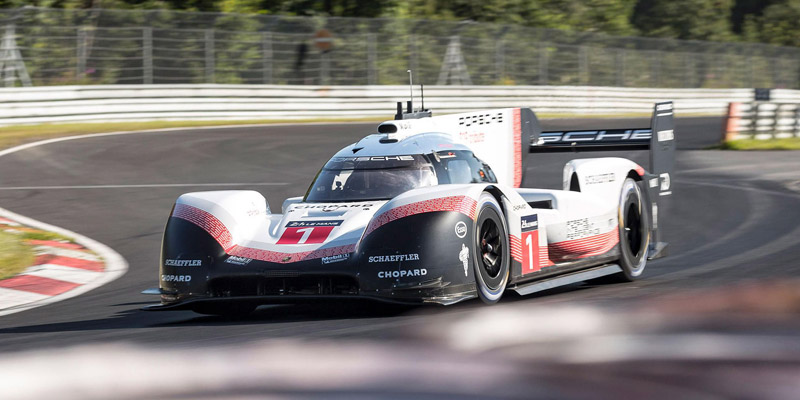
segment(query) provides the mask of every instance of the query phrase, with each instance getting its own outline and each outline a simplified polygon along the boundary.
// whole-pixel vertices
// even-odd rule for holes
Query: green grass
[[[35,240],[54,241],[58,241],[73,242],[73,240],[69,237],[52,232],[40,231],[35,232],[22,232],[19,236],[24,240]]]
[[[17,235],[2,231],[0,231],[0,279],[5,279],[20,273],[33,263],[34,259],[34,254],[32,248],[24,244],[22,235]]]
[[[735,140],[726,142],[722,144],[721,148],[731,150],[800,150],[800,138],[785,138],[783,139],[771,139],[765,140],[749,139]]]

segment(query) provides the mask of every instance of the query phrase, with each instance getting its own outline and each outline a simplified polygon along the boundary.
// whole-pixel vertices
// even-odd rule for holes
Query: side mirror
[[[303,196],[298,196],[300,197],[294,197],[288,198],[283,202],[282,207],[282,213],[285,214],[290,206],[294,204],[302,202]]]

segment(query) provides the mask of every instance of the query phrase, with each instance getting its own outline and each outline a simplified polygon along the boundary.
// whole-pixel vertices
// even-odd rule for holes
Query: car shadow
[[[0,328],[0,337],[5,334],[127,330],[132,329],[154,329],[167,327],[271,325],[275,324],[324,321],[356,324],[378,322],[386,320],[455,314],[492,307],[484,304],[478,299],[472,299],[448,306],[431,305],[419,306],[410,306],[368,301],[340,302],[261,306],[253,312],[244,316],[215,316],[199,314],[191,311],[167,311],[155,312],[142,310],[138,307],[121,310],[108,317],[73,321]],[[588,284],[576,284],[551,289],[524,296],[518,295],[512,291],[506,292],[500,304],[518,303],[526,301],[535,303],[555,296],[577,292],[594,287]],[[152,302],[128,302],[114,305],[110,307],[143,306]]]

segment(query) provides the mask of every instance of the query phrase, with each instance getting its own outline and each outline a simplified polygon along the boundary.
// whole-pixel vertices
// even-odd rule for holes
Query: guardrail
[[[800,103],[772,102],[755,102],[747,103],[731,102],[728,107],[727,121],[725,125],[724,140],[751,139],[767,139],[800,137]],[[800,95],[785,93],[777,98],[783,101],[800,101]]]
[[[135,85],[0,88],[0,126],[46,123],[166,120],[246,120],[349,119],[360,117],[388,117],[394,113],[394,102],[408,100],[409,86],[299,86],[277,85],[227,85],[201,84],[197,85]],[[529,107],[541,114],[600,115],[649,115],[654,101],[673,100],[678,114],[724,115],[730,102],[746,102],[753,98],[753,89],[657,89],[635,88],[556,86],[425,86],[425,106],[438,114],[461,112],[479,109],[509,107]],[[800,101],[800,90],[773,90],[773,98]],[[419,105],[419,87],[414,89],[415,105]]]

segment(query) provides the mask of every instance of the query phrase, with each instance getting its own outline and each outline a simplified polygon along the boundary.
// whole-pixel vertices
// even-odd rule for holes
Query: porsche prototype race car
[[[343,299],[367,299],[410,304],[435,303],[447,305],[479,296],[485,303],[496,303],[507,289],[523,294],[600,277],[631,281],[640,277],[648,260],[666,255],[666,247],[657,228],[659,204],[670,195],[674,148],[672,102],[656,103],[650,128],[543,132],[533,111],[526,108],[500,109],[432,117],[429,111],[403,112],[399,105],[395,120],[380,123],[375,132],[337,152],[320,170],[304,196],[285,200],[281,213],[273,213],[262,194],[254,191],[218,191],[187,193],[177,199],[166,226],[161,253],[160,287],[144,291],[161,296],[161,303],[146,307],[150,310],[188,309],[207,314],[250,313],[257,305]],[[563,169],[563,190],[520,188],[527,152],[650,149],[650,170],[624,158],[594,158],[569,161]]]

